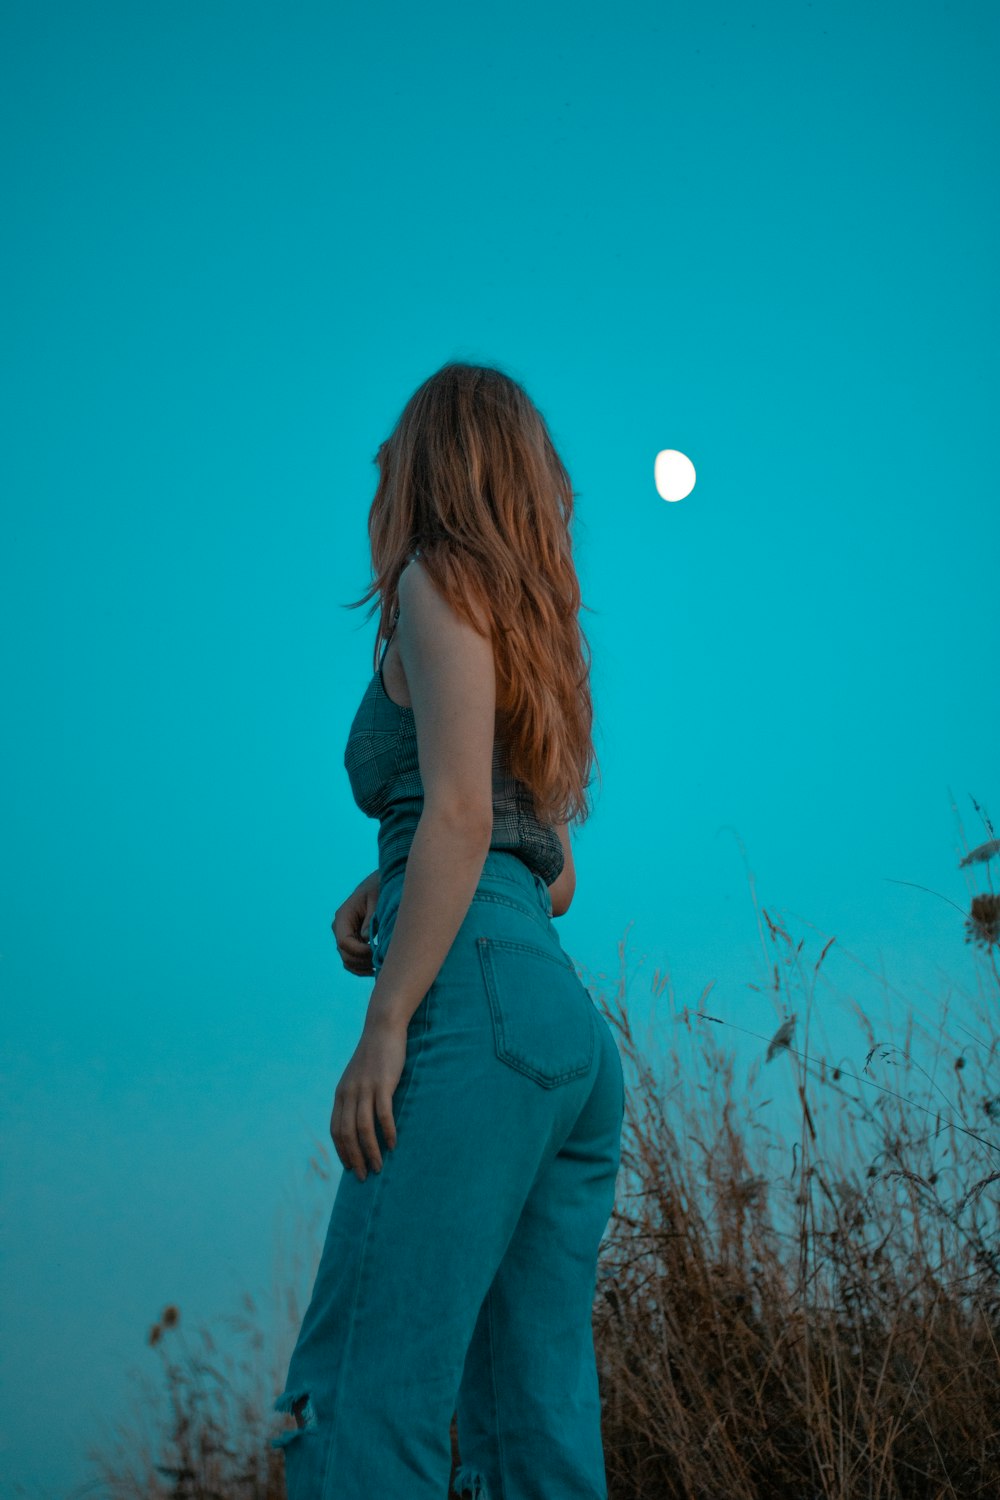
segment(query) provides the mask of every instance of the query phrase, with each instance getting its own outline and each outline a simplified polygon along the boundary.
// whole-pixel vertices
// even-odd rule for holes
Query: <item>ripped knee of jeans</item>
[[[486,1500],[490,1500],[489,1492],[485,1478],[479,1470],[463,1463],[458,1468],[452,1482],[452,1490],[464,1500]]]
[[[284,1392],[273,1404],[273,1411],[290,1413],[295,1417],[296,1427],[286,1431],[271,1440],[271,1447],[278,1448],[286,1445],[305,1434],[315,1431],[317,1421],[315,1409],[309,1391]]]

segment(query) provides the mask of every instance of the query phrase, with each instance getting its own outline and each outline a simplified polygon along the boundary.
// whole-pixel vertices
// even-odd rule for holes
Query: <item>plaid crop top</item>
[[[367,816],[379,819],[379,872],[383,883],[404,867],[412,838],[423,807],[423,789],[419,771],[415,722],[412,709],[390,699],[383,684],[382,669],[391,634],[383,651],[381,661],[364,694],[351,725],[344,754],[344,763],[356,804]],[[564,853],[555,825],[538,821],[530,788],[510,774],[503,743],[495,738],[493,756],[493,828],[490,849],[511,851],[550,886],[563,870]]]

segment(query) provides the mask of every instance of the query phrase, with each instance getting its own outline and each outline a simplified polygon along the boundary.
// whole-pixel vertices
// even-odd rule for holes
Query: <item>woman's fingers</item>
[[[331,925],[338,949],[346,966],[354,972],[371,973],[370,927],[378,900],[378,886],[369,880],[357,888],[337,910]]]
[[[369,902],[364,898],[359,901],[350,900],[338,909],[331,925],[342,962],[349,971],[360,976],[369,976],[374,974],[371,945],[366,933],[370,925]]]
[[[357,1129],[363,1154],[372,1165],[372,1169],[377,1173],[381,1171],[382,1160],[374,1128],[374,1093],[368,1090],[359,1095],[357,1113]],[[367,1169],[363,1158],[362,1164],[363,1170],[362,1181]]]
[[[339,939],[337,945],[343,955],[348,956],[356,961],[361,961],[371,956],[371,943],[354,932]]]
[[[376,1131],[376,1112],[383,1129],[387,1149],[395,1150],[397,1133],[392,1110],[392,1098],[406,1063],[408,1032],[402,1025],[380,1023],[364,1029],[356,1049],[336,1088],[331,1123],[331,1133],[340,1159],[346,1169],[356,1173],[360,1181],[364,1181],[369,1170],[380,1173],[385,1163]]]
[[[389,1149],[394,1150],[397,1144],[397,1138],[392,1103],[392,1095],[388,1092],[384,1092],[376,1101],[376,1111]]]
[[[344,966],[349,972],[360,975],[370,975],[374,973],[372,950],[370,946],[362,944],[358,947],[347,950],[338,944],[338,951]]]
[[[346,1169],[355,1171],[360,1181],[364,1181],[367,1174],[369,1161],[376,1173],[381,1171],[383,1163],[374,1128],[374,1092],[370,1089],[366,1091],[346,1090],[336,1097],[331,1123],[331,1132],[340,1160]]]
[[[339,1158],[347,1170],[356,1172],[360,1180],[364,1180],[366,1169],[359,1142],[358,1129],[358,1095],[356,1090],[346,1089],[335,1101],[331,1127],[331,1133]]]

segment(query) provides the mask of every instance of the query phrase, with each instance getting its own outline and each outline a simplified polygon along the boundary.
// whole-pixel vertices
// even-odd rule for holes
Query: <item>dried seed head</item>
[[[987,948],[1000,943],[1000,895],[985,893],[973,897],[969,916],[966,920],[966,942],[972,941]]]

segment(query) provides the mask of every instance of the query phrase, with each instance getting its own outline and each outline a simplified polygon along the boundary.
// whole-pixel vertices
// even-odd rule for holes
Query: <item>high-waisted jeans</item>
[[[513,854],[491,850],[467,914],[437,976],[408,1024],[405,1065],[392,1099],[398,1146],[389,1151],[377,1115],[375,1127],[383,1164],[381,1172],[342,1172],[311,1297],[275,1410],[288,1413],[306,1397],[298,1426],[271,1440],[284,1453],[288,1500],[446,1500],[452,1460],[449,1425],[455,1414],[461,1463],[454,1488],[476,1500],[607,1500],[592,1319],[598,1252],[614,1204],[625,1098],[623,1070],[613,1033],[558,942],[547,885]],[[390,945],[403,882],[402,872],[380,891],[371,927],[376,974]]]

